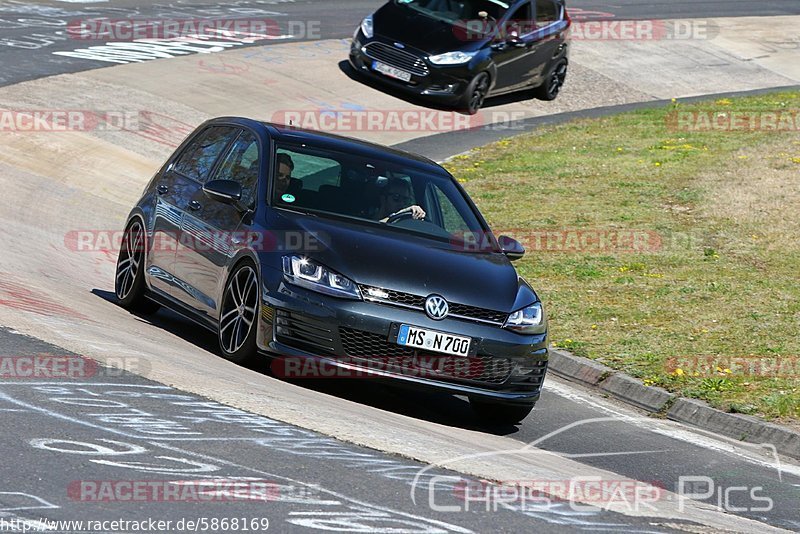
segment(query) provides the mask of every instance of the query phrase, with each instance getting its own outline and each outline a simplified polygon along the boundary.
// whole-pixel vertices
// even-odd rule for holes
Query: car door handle
[[[188,204],[188,208],[194,211],[200,210],[202,207],[201,205],[198,201],[194,200]]]
[[[167,186],[162,184],[157,187],[157,193],[160,194],[164,194],[168,193],[169,189]]]

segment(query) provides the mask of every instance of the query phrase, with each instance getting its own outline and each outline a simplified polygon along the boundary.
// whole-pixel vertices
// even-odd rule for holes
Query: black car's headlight
[[[291,283],[305,288],[332,296],[356,299],[361,299],[361,295],[357,285],[350,279],[310,259],[296,255],[283,256],[283,270],[285,279]]]
[[[469,62],[479,52],[475,51],[468,52],[458,51],[448,52],[442,54],[431,56],[427,59],[432,63],[438,65],[456,65]]]
[[[537,302],[533,304],[510,314],[504,326],[506,328],[522,334],[527,334],[538,333],[543,322],[544,314],[541,302]]]
[[[361,32],[364,34],[365,38],[370,39],[373,37],[374,31],[373,22],[373,18],[371,14],[363,19],[360,25]]]

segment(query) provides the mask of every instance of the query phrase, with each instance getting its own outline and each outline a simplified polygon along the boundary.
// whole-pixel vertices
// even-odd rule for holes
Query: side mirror
[[[524,47],[526,44],[520,37],[517,31],[513,31],[509,33],[509,34],[506,40],[507,45],[513,47],[518,47],[516,48]]]
[[[525,250],[521,243],[510,237],[502,235],[498,237],[498,239],[502,252],[512,261],[518,260],[524,256]]]
[[[211,180],[203,185],[203,193],[208,197],[219,202],[227,204],[235,204],[240,201],[242,194],[242,189],[241,184],[232,180],[219,179],[221,180]]]

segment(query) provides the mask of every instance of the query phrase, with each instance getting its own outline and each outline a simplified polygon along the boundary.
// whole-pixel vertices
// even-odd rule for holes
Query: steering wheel
[[[413,213],[410,211],[404,211],[402,212],[396,213],[392,215],[387,218],[386,224],[392,224],[399,221],[406,219],[413,218]]]

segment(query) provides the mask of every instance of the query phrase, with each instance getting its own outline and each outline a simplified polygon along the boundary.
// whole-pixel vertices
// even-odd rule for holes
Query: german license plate
[[[397,342],[400,345],[418,348],[428,351],[466,357],[470,351],[471,338],[446,333],[403,324],[399,327]]]
[[[372,68],[376,71],[381,73],[387,76],[407,82],[411,80],[411,73],[408,72],[377,61],[373,61]]]

